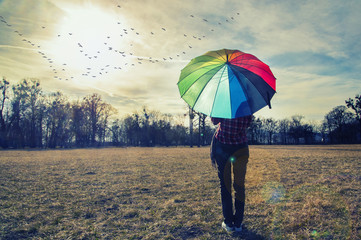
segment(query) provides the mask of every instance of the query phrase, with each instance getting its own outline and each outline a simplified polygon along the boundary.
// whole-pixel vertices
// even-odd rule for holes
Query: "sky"
[[[294,115],[302,115],[308,120],[319,121],[336,106],[345,104],[345,100],[361,93],[361,46],[359,42],[361,38],[361,0],[296,0],[199,0],[52,0],[0,0],[0,77],[4,77],[13,85],[24,79],[38,78],[45,93],[60,91],[72,99],[80,99],[89,94],[96,93],[100,94],[104,100],[117,108],[120,116],[129,114],[146,106],[151,109],[170,114],[182,114],[187,112],[187,106],[179,95],[177,84],[181,71],[190,60],[211,50],[216,50],[225,48],[238,50],[255,55],[269,66],[277,79],[276,88],[277,92],[272,99],[272,110],[267,107],[254,114],[258,117],[270,117],[276,119],[289,118]]]

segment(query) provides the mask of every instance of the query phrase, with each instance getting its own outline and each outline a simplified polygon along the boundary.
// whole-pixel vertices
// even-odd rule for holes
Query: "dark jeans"
[[[220,182],[222,209],[225,223],[230,226],[234,225],[240,227],[243,220],[245,203],[245,177],[249,154],[248,144],[238,145],[221,144],[214,136],[213,138],[211,148],[211,159],[216,163],[218,171],[218,175]],[[232,174],[231,169],[233,166],[233,186],[235,193],[235,199],[234,206],[235,212],[233,212],[232,189]]]

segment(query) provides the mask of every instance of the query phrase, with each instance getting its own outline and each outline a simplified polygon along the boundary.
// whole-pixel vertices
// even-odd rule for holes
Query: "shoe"
[[[242,230],[242,226],[239,227],[235,226],[234,229],[236,232],[242,232],[243,228]]]
[[[222,228],[228,232],[232,232],[234,230],[233,227],[228,226],[225,222],[222,222]]]

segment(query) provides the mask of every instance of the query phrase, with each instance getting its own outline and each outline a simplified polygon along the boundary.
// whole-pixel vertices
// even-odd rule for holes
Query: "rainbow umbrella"
[[[200,112],[212,117],[227,118],[235,118],[250,115],[267,105],[271,108],[270,101],[276,90],[276,79],[268,66],[253,55],[236,50],[221,49],[223,50],[210,51],[193,59],[182,71],[178,83],[179,92],[181,96],[190,107],[196,111]]]

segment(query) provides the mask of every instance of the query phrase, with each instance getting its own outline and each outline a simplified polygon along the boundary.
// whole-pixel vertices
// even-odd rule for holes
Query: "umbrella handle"
[[[271,109],[271,105],[269,92],[267,92],[268,103],[267,103],[269,107],[269,109]]]

